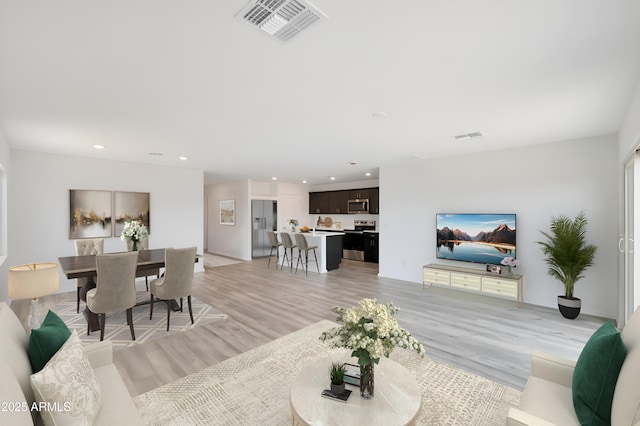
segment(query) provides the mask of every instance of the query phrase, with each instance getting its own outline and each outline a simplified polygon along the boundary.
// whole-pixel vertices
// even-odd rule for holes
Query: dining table
[[[82,300],[86,302],[86,295],[87,291],[96,286],[97,269],[96,262],[96,255],[75,255],[69,256],[58,257],[58,261],[61,267],[63,274],[69,279],[73,279],[85,277],[89,278],[87,284],[81,288],[80,295]],[[144,276],[143,271],[149,271],[149,275],[154,275],[159,268],[165,267],[165,248],[138,250],[137,269],[137,276]],[[84,314],[87,320],[90,331],[98,331],[100,328],[97,315],[85,307]],[[179,310],[179,304],[175,301],[171,301],[172,310]],[[196,255],[194,263],[199,262],[200,255]],[[135,305],[137,306],[150,303],[148,301]]]

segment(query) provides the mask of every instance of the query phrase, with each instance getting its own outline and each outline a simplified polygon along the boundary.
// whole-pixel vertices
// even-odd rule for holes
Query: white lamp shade
[[[10,267],[8,273],[8,297],[15,299],[32,299],[55,293],[59,287],[59,282],[58,265],[55,263],[35,263]]]

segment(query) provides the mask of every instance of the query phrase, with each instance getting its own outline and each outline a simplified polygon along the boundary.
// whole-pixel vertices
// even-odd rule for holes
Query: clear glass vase
[[[360,393],[363,398],[368,399],[372,398],[374,395],[374,362],[366,365],[360,365]]]

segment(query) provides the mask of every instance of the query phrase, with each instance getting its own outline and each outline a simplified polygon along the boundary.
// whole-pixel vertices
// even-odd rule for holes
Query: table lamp
[[[30,310],[27,319],[27,324],[30,330],[40,328],[43,318],[38,300],[39,297],[55,293],[59,287],[59,282],[58,265],[55,263],[35,263],[10,267],[8,273],[8,297],[15,299],[32,299]]]

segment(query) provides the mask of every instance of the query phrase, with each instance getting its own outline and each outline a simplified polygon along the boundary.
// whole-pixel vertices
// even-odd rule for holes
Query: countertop
[[[332,233],[339,232],[343,233],[349,231],[354,231],[354,229],[350,229],[346,228],[342,229],[328,228],[317,227],[316,230],[319,231],[327,232]],[[379,231],[375,230],[365,230],[361,232],[368,233],[372,233],[379,234]]]
[[[313,231],[305,232],[301,232],[299,231],[293,232],[285,230],[279,232],[283,233],[281,232],[286,232],[290,234],[298,234],[310,236],[338,236],[345,235],[345,233],[341,231],[335,231],[331,232],[327,231],[319,231],[311,232]]]

